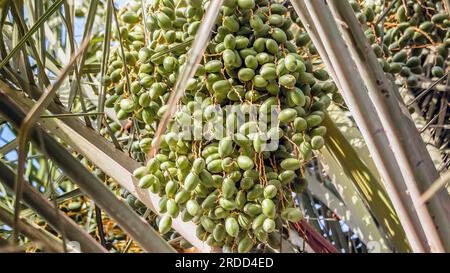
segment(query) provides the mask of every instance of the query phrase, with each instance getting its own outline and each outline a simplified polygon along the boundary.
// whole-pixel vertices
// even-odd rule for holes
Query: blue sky
[[[4,126],[4,127],[0,132],[0,147],[4,146],[6,144],[15,139],[15,135],[14,134],[8,126]],[[5,155],[5,159],[9,161],[12,160],[16,160],[17,158],[17,152],[15,151],[11,151],[11,152]]]

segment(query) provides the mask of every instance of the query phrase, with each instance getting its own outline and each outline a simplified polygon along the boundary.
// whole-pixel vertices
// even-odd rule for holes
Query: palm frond
[[[56,12],[64,0],[57,0],[36,22],[25,34],[18,43],[8,54],[0,63],[0,69],[4,67],[11,59],[16,53],[19,50],[23,47],[28,40],[48,19],[48,18]]]

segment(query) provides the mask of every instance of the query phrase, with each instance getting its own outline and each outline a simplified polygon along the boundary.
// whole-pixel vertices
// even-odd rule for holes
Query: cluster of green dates
[[[385,18],[387,23],[383,32],[380,24],[374,25],[377,14],[381,15],[384,9],[382,6],[374,5],[365,6],[362,10],[357,1],[352,0],[352,6],[363,24],[367,24],[366,35],[372,44],[373,49],[383,67],[384,71],[388,73],[397,74],[406,79],[407,84],[412,87],[416,86],[421,75],[428,77],[442,77],[446,72],[448,53],[448,49],[450,46],[450,20],[449,15],[445,8],[445,1],[437,0],[415,1],[416,0],[397,1]],[[383,43],[379,44],[382,38]]]
[[[302,175],[304,166],[311,158],[314,150],[320,150],[325,144],[326,127],[322,125],[326,109],[337,91],[325,70],[315,68],[312,62],[297,44],[293,31],[294,11],[282,1],[268,0],[225,0],[216,23],[211,40],[193,78],[189,80],[185,93],[179,102],[187,111],[178,111],[175,117],[170,121],[157,154],[134,172],[140,186],[160,196],[158,228],[162,234],[170,233],[173,218],[180,217],[183,221],[196,223],[198,237],[212,247],[219,247],[225,252],[250,252],[262,244],[276,248],[280,246],[283,230],[291,222],[298,222],[303,215],[293,199],[293,192],[304,190],[306,182]],[[144,17],[141,13],[139,1],[118,13],[123,26],[114,30],[116,39],[120,38],[122,45],[112,51],[107,75],[102,80],[108,91],[106,105],[115,109],[119,119],[133,119],[140,138],[131,148],[137,154],[146,154],[154,143],[155,128],[167,110],[167,101],[186,62],[190,44],[197,33],[203,16],[210,1],[194,0],[152,0]],[[228,106],[255,108],[261,117],[271,115],[273,108],[277,110],[277,121],[266,133],[255,121],[249,120],[239,123],[234,115],[215,115],[213,109]],[[193,131],[203,131],[207,124],[239,125],[222,138],[187,140],[182,133],[174,132],[175,124],[194,124]],[[268,150],[263,147],[271,139],[277,139],[276,149]],[[127,196],[133,206],[139,202]]]

